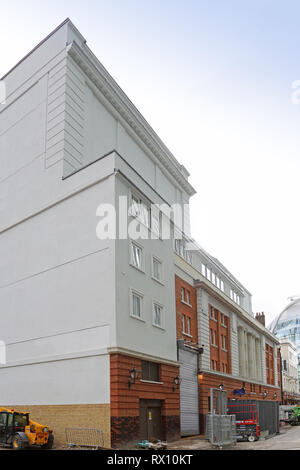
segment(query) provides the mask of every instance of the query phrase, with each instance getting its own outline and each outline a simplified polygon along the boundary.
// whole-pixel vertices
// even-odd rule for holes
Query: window
[[[151,224],[150,222],[151,220],[151,212],[149,207],[136,195],[132,195],[131,200],[130,215],[134,216],[132,217],[137,217],[141,223],[143,223],[146,227],[150,228]]]
[[[161,219],[159,210],[154,207],[154,208],[151,212],[151,228],[154,235],[158,238],[160,237],[161,233]]]
[[[212,271],[211,276],[211,280],[214,285],[216,282],[216,277],[214,273]]]
[[[134,195],[132,195],[131,202],[131,212],[130,210],[131,215],[135,217],[139,217],[140,213],[140,199]]]
[[[189,335],[191,335],[191,320],[188,316],[187,319],[187,329],[186,333]]]
[[[142,248],[135,243],[132,242],[131,245],[131,264],[135,267],[139,269],[142,269],[143,262],[142,261],[143,252]]]
[[[185,288],[182,287],[181,290],[181,298],[182,302],[185,302]]]
[[[142,380],[157,382],[161,381],[160,380],[160,365],[156,363],[146,361],[142,361]]]
[[[131,301],[132,305],[131,306],[131,315],[136,318],[142,319],[142,308],[143,296],[137,293],[133,292],[132,291]]]
[[[202,266],[202,275],[206,277],[206,267],[203,263]]]
[[[185,315],[182,315],[182,330],[183,334],[190,336],[191,336],[191,318]]]
[[[221,279],[221,290],[223,293],[225,289],[224,288],[224,283]]]
[[[236,294],[236,293],[232,288],[230,291],[230,297],[233,301],[239,305],[240,305],[240,296]]]
[[[161,328],[163,327],[163,308],[162,306],[155,303],[153,307],[153,324]]]
[[[211,344],[212,345],[218,347],[217,334],[216,330],[215,330],[211,328],[210,330]]]
[[[185,315],[182,315],[182,332],[185,333]]]
[[[0,430],[2,430],[3,431],[6,427],[7,417],[7,413],[5,412],[1,412],[0,415]]]
[[[186,293],[186,301],[190,306],[190,291],[187,290]]]
[[[215,320],[216,322],[218,319],[218,311],[212,307],[210,307],[210,313],[211,319]]]
[[[220,281],[219,277],[216,276],[216,284],[217,288],[221,289],[220,288]]]
[[[213,343],[216,347],[218,345],[217,338],[217,333],[214,329],[213,333],[214,337],[213,338]]]
[[[211,271],[208,267],[206,271],[206,276],[208,280],[211,280]]]
[[[152,274],[153,278],[161,282],[162,282],[163,277],[162,270],[162,264],[157,258],[153,257],[152,260]]]

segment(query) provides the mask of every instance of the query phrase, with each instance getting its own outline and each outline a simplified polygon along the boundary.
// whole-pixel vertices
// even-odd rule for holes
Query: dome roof
[[[297,299],[293,301],[275,318],[269,326],[269,329],[274,333],[275,331],[277,326],[282,323],[285,322],[297,319],[300,321],[300,298],[297,298]]]

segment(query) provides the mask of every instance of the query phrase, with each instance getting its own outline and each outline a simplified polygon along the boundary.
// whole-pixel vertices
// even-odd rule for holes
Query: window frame
[[[154,255],[152,255],[151,262],[151,269],[152,279],[158,282],[163,285],[164,285],[164,264],[162,260],[156,256]],[[154,263],[156,262],[160,265],[161,275],[161,279],[160,279],[155,276],[154,269]]]
[[[141,272],[145,273],[145,260],[144,247],[139,243],[134,240],[130,240],[129,247],[129,252],[130,250],[129,256],[130,254],[130,260],[129,262],[130,266],[131,266]],[[135,265],[134,262],[133,251],[132,251],[134,247],[138,248],[141,252],[141,267]]]
[[[161,383],[161,364],[155,362],[143,360],[141,364],[141,381],[144,382],[157,383]],[[151,366],[154,366],[154,364],[157,368],[157,376],[154,377],[154,373],[152,377],[151,375]],[[150,366],[149,367],[149,370],[148,370],[145,378],[144,374],[146,365]]]
[[[159,302],[155,300],[153,300],[152,305],[152,325],[155,327],[160,329],[165,330],[165,317],[164,306]],[[155,316],[156,312],[155,311],[155,307],[159,307],[161,310],[161,325],[156,324],[155,321]]]
[[[143,225],[149,230],[151,230],[152,225],[151,206],[151,202],[146,202],[145,198],[141,197],[137,192],[130,190],[130,199],[129,214],[130,216],[135,218]],[[137,213],[136,215],[133,211],[133,206],[132,202],[135,198],[136,203],[137,201],[138,209]],[[146,224],[145,221],[142,216],[143,214],[143,209],[146,208],[148,215],[148,221]]]
[[[130,291],[130,317],[143,322],[147,322],[146,321],[144,317],[144,294],[140,292],[133,288],[131,288]],[[133,296],[140,298],[140,316],[134,315],[133,311],[133,307],[134,303],[133,300]]]

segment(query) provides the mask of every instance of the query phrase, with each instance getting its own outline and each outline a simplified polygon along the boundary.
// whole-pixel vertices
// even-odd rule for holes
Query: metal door
[[[181,364],[180,369],[181,384],[180,389],[180,401],[181,423],[181,436],[198,435],[199,433],[199,407],[198,384],[198,353],[195,351],[186,349],[179,349],[179,360]]]
[[[162,439],[162,423],[161,412],[162,404],[160,400],[140,400],[140,439]]]

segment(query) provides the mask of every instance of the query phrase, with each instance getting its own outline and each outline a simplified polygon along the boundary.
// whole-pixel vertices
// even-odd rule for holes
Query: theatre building
[[[237,391],[244,390],[238,400],[260,400],[276,402],[281,401],[280,382],[280,341],[265,327],[263,315],[253,316],[251,302],[251,294],[232,275],[222,264],[194,243],[194,248],[187,257],[183,249],[175,251],[177,333],[179,360],[181,364],[181,429],[182,435],[194,434],[197,429],[196,408],[199,415],[199,434],[205,433],[205,416],[210,410],[210,389],[222,386],[227,392],[228,400],[237,400]],[[190,291],[189,295],[193,302],[187,302],[183,294],[184,290]],[[193,418],[194,426],[184,425]],[[188,390],[190,401],[186,400]],[[187,379],[187,369],[191,375]],[[191,243],[187,238],[186,246]],[[185,326],[187,321],[191,328]]]

